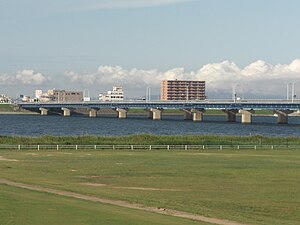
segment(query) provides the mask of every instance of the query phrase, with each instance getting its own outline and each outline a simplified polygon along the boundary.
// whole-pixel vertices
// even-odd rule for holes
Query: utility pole
[[[296,97],[295,92],[295,84],[300,81],[294,81],[296,82],[292,82],[292,102],[294,102],[294,98]]]
[[[150,101],[151,99],[151,87],[148,86],[146,89],[146,101]]]
[[[232,98],[235,103],[236,101],[236,89],[237,85],[234,85],[232,88]]]
[[[292,84],[292,82],[289,82],[285,85],[287,85],[287,100],[289,100],[290,92],[290,87]]]

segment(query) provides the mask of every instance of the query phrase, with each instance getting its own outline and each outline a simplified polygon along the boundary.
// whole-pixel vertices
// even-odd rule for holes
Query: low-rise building
[[[123,101],[124,99],[124,93],[122,87],[120,87],[114,86],[112,90],[113,91],[108,91],[107,94],[103,95],[104,94],[99,94],[99,100],[102,101]]]
[[[83,92],[81,91],[71,91],[61,90],[51,89],[53,90],[48,90],[48,94],[47,92],[48,98],[49,98],[53,101],[60,102],[82,102],[83,100]]]
[[[8,96],[4,94],[0,94],[0,103],[11,103],[11,100]]]
[[[22,102],[30,102],[30,98],[31,100],[30,96],[28,96],[24,95],[22,98]]]
[[[43,91],[41,90],[35,90],[35,98],[38,99],[43,95]]]

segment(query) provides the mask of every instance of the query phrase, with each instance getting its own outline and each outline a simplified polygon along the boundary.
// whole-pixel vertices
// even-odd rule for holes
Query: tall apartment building
[[[204,100],[206,99],[205,92],[205,81],[193,81],[173,80],[163,80],[161,83],[161,100],[167,101],[170,100],[180,101],[193,100]]]

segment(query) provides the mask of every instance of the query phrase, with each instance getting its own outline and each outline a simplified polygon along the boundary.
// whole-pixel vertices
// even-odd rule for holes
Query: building
[[[168,101],[174,100],[175,101],[180,101],[199,100],[204,100],[206,99],[205,92],[205,81],[195,81],[173,80],[163,80],[161,83],[161,100]]]
[[[38,99],[38,101],[43,102],[49,102],[53,101],[53,96],[52,96],[47,93],[42,93],[42,94]]]
[[[40,99],[41,95],[42,97],[43,91],[41,90],[35,90],[35,97],[36,99]]]
[[[4,104],[11,103],[11,99],[6,95],[4,94],[0,94],[0,103],[6,103]]]
[[[24,95],[22,98],[22,102],[30,102],[31,99],[30,96],[28,96]]]
[[[124,93],[122,87],[118,87],[114,86],[112,91],[108,91],[106,95],[100,94],[99,95],[99,100],[102,101],[123,101],[124,99]]]
[[[82,102],[83,100],[83,92],[81,91],[69,91],[61,90],[51,89],[53,90],[48,90],[47,96],[53,101],[60,102]]]

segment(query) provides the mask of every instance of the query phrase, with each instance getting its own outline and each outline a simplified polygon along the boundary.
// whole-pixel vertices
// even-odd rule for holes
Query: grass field
[[[107,151],[16,151],[0,150],[0,178],[19,182],[95,196],[141,204],[147,206],[158,207],[183,211],[215,218],[226,219],[250,224],[273,225],[285,224],[295,225],[300,223],[300,151],[292,150],[257,151],[251,150],[233,151]],[[42,224],[72,224],[205,224],[205,223],[182,219],[113,206],[73,199],[0,185],[0,218],[5,218],[6,224]],[[54,217],[58,222],[54,223]]]
[[[194,222],[188,220],[139,211],[97,203],[93,203],[69,198],[63,198],[58,196],[4,186],[0,186],[0,224],[3,225],[21,225],[19,224],[26,225],[80,225],[96,224],[115,225],[131,225],[135,224],[144,225],[151,225],[155,224],[164,225],[168,225],[172,224],[177,225],[187,225],[200,224],[204,225],[207,223]]]

